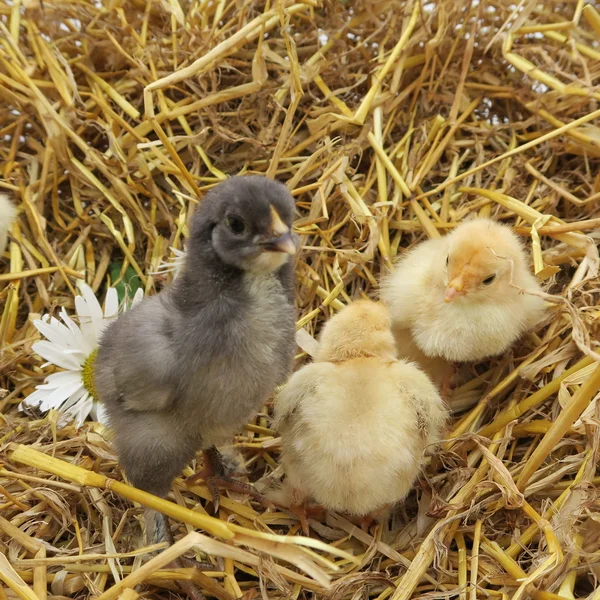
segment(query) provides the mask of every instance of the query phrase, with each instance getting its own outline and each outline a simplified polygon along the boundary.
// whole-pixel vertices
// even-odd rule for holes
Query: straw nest
[[[224,600],[240,597],[393,598],[433,597],[598,598],[600,517],[596,470],[599,448],[597,347],[600,300],[597,277],[600,218],[600,47],[600,15],[584,2],[373,1],[135,0],[8,0],[0,6],[1,188],[12,193],[21,210],[0,273],[1,406],[0,525],[0,598],[137,598],[133,585],[144,581],[150,598],[178,594],[176,580],[193,579],[206,594]],[[143,495],[126,485],[101,425],[56,428],[56,414],[24,416],[16,406],[46,374],[30,347],[39,337],[30,316],[72,307],[76,280],[85,279],[102,298],[107,286],[135,276],[149,295],[162,287],[166,278],[151,275],[172,247],[183,248],[190,214],[207,189],[227,176],[243,172],[262,173],[286,181],[297,201],[297,228],[304,246],[297,263],[300,365],[325,319],[353,298],[376,295],[376,282],[394,256],[422,240],[441,235],[471,214],[490,215],[514,226],[530,247],[535,268],[556,305],[554,316],[503,357],[473,367],[471,379],[454,395],[455,418],[449,437],[415,489],[387,526],[366,534],[337,514],[313,523],[312,538],[297,537],[299,523],[291,514],[263,509],[241,497],[223,498],[218,520],[210,517],[209,493],[201,484],[189,488],[179,479],[167,504]],[[270,426],[269,405],[238,438],[251,482],[277,474],[278,438]],[[147,563],[139,547],[141,506],[137,501],[158,506],[171,515],[179,544]],[[214,572],[166,568],[171,558],[189,551],[214,563]]]

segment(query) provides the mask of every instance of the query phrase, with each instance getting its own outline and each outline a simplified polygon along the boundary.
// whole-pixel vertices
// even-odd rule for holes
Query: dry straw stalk
[[[21,0],[0,5],[0,190],[10,193],[19,210],[0,267],[0,415],[6,428],[0,434],[0,598],[137,598],[146,593],[132,587],[143,581],[150,597],[182,596],[177,582],[190,581],[219,600],[242,597],[352,599],[357,593],[380,599],[430,597],[600,600],[597,584],[600,541],[598,393],[600,190],[600,16],[595,4],[584,2],[359,1],[167,0]],[[16,407],[46,374],[30,346],[40,338],[29,319],[72,307],[77,282],[84,279],[101,298],[108,285],[130,284],[132,273],[148,295],[160,290],[171,276],[157,273],[170,248],[185,248],[190,217],[208,189],[229,175],[259,172],[286,182],[297,201],[296,229],[304,246],[297,260],[298,366],[308,360],[323,322],[355,297],[377,296],[377,282],[396,257],[425,239],[440,237],[471,216],[490,216],[513,226],[530,252],[533,268],[552,298],[553,314],[505,355],[466,368],[466,378],[450,399],[456,414],[445,443],[425,468],[421,481],[388,523],[367,534],[340,514],[311,520],[311,538],[300,537],[297,517],[283,510],[266,510],[244,498],[224,497],[219,514],[212,518],[209,490],[177,480],[167,501],[126,485],[104,428],[89,422],[80,430],[57,427],[56,414],[21,414]],[[234,442],[243,451],[250,480],[278,478],[280,438],[270,425],[270,402]],[[168,513],[178,544],[150,560],[139,544],[141,504]],[[213,563],[215,571],[164,568],[167,560],[186,552]]]

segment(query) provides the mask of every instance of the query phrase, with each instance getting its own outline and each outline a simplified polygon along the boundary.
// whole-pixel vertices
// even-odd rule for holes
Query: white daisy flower
[[[175,278],[179,274],[184,264],[186,254],[185,250],[181,250],[171,247],[170,248],[172,255],[169,259],[162,261],[154,272],[150,273],[152,275],[162,275],[173,272]]]
[[[42,384],[36,385],[36,390],[23,401],[18,408],[37,407],[44,412],[56,408],[61,415],[60,421],[62,425],[74,419],[77,427],[81,426],[87,416],[91,414],[93,419],[101,422],[105,421],[105,410],[96,399],[93,381],[93,367],[102,333],[106,326],[117,317],[120,311],[116,288],[110,288],[107,293],[103,310],[91,288],[86,283],[79,283],[79,289],[82,295],[75,297],[75,307],[78,323],[71,319],[63,307],[59,314],[61,320],[46,315],[32,323],[47,340],[33,343],[32,350],[47,361],[42,367],[53,365],[64,370],[49,375]],[[131,303],[131,307],[143,298],[143,289],[138,289]],[[124,302],[121,311],[128,310]]]

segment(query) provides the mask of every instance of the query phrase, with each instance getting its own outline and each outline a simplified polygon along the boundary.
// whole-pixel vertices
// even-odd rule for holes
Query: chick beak
[[[447,303],[451,302],[455,296],[464,294],[463,293],[464,284],[460,276],[455,278],[449,283],[447,288],[446,288],[444,300]]]
[[[284,252],[293,255],[296,253],[296,248],[291,234],[288,230],[288,232],[276,238],[271,238],[261,243],[261,245],[265,250],[273,252]]]
[[[296,253],[296,247],[289,228],[282,220],[276,209],[271,205],[270,209],[271,215],[271,225],[269,229],[270,237],[262,242],[261,244],[265,250],[275,252],[284,252],[293,255]]]

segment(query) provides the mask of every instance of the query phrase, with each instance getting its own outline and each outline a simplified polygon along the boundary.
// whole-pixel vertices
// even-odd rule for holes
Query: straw
[[[427,598],[514,598],[598,600],[597,474],[600,311],[600,134],[598,100],[600,14],[595,3],[422,1],[324,2],[317,0],[150,1],[16,0],[0,7],[0,189],[9,194],[19,210],[0,263],[0,573],[0,598],[184,598],[180,585],[191,582],[208,596],[229,600],[235,597],[350,600],[356,595],[384,600]],[[552,306],[549,316],[503,355],[461,368],[459,388],[448,399],[454,414],[442,445],[432,451],[413,490],[382,524],[365,533],[346,515],[318,515],[310,519],[310,537],[300,536],[297,516],[282,509],[267,509],[247,497],[224,493],[216,516],[206,486],[183,483],[198,465],[192,462],[176,480],[167,500],[126,485],[107,429],[88,420],[81,429],[58,426],[56,413],[20,412],[18,406],[51,371],[31,349],[40,336],[31,323],[43,314],[73,313],[77,282],[86,281],[102,301],[108,286],[140,286],[151,296],[173,279],[165,267],[173,249],[185,249],[191,216],[209,189],[230,175],[253,173],[284,181],[296,201],[296,229],[303,246],[295,260],[297,349],[295,369],[310,361],[325,321],[355,298],[378,296],[378,283],[396,258],[423,241],[442,237],[463,221],[481,215],[502,221],[519,235]],[[279,481],[281,437],[272,424],[272,397],[232,441],[244,459],[250,483]],[[144,505],[166,513],[177,544],[153,558],[141,540]],[[167,564],[182,555],[213,563],[213,572]]]

